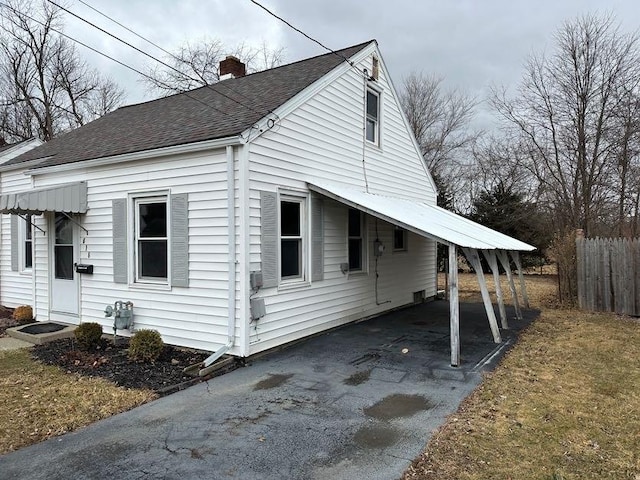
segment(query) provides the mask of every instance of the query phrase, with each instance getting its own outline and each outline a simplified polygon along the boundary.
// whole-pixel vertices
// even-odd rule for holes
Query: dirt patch
[[[359,429],[354,436],[354,443],[363,448],[380,449],[388,447],[396,443],[400,436],[397,430],[387,425],[368,425]]]
[[[369,380],[371,372],[371,370],[364,371],[360,371],[353,374],[349,377],[342,381],[345,385],[356,386],[361,384]]]
[[[383,399],[370,407],[364,408],[364,413],[368,416],[381,420],[388,420],[396,418],[407,417],[414,415],[418,412],[430,409],[434,406],[432,402],[425,397],[419,395],[393,394]]]
[[[202,362],[209,355],[206,353],[166,346],[158,360],[153,363],[139,363],[129,360],[127,352],[128,345],[124,343],[115,345],[108,341],[104,341],[99,349],[91,351],[82,351],[77,349],[77,344],[70,339],[63,339],[41,345],[34,346],[32,350],[32,357],[46,364],[58,366],[68,372],[73,372],[89,377],[102,377],[119,386],[128,388],[149,389],[161,395],[168,394],[202,380],[198,377],[193,377],[182,373],[185,367]]]
[[[265,390],[275,388],[285,383],[289,379],[294,375],[292,374],[269,374],[268,378],[262,380],[255,384],[254,391],[259,390]]]

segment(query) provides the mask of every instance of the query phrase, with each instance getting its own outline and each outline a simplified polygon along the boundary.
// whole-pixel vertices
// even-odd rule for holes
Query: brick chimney
[[[246,72],[246,65],[237,58],[233,56],[228,56],[220,62],[219,67],[219,75],[221,80],[228,78],[237,78],[245,76]]]

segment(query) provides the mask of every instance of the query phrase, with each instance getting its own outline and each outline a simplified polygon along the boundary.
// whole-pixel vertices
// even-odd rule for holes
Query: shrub
[[[103,331],[100,324],[93,322],[87,322],[79,325],[74,331],[75,337],[81,349],[88,350],[94,349],[99,346],[102,336]]]
[[[13,319],[22,324],[31,323],[33,319],[33,311],[31,306],[25,305],[23,306],[19,306],[15,308],[12,315]]]
[[[164,343],[158,331],[148,329],[138,330],[131,338],[128,353],[130,359],[141,362],[153,362],[158,359],[164,347]]]

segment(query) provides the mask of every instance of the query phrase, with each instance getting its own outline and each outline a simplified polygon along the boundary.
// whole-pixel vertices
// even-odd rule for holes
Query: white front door
[[[52,313],[64,314],[77,316],[79,311],[78,293],[79,287],[78,282],[79,276],[75,271],[74,265],[77,261],[78,255],[77,226],[64,214],[56,212],[52,220],[50,239],[51,264],[50,268],[51,288],[50,304]]]

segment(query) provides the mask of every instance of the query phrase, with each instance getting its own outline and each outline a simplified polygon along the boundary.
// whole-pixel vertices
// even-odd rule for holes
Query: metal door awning
[[[0,195],[0,213],[24,215],[31,214],[40,214],[44,212],[61,212],[69,214],[78,213],[86,213],[88,208],[87,197],[87,186],[85,181],[45,188],[30,190],[14,193]]]
[[[445,244],[480,250],[494,250],[533,251],[535,247],[472,221],[454,213],[437,206],[415,201],[368,193],[345,187],[322,183],[309,184],[309,189],[332,199],[423,236],[433,239]]]

